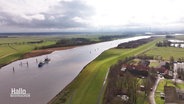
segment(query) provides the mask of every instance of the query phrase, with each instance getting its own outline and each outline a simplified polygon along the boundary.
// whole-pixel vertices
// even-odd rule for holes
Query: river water
[[[139,37],[135,37],[129,38],[116,40],[107,42],[103,42],[89,45],[82,46],[66,50],[56,51],[50,54],[16,61],[10,64],[5,66],[0,69],[0,104],[45,104],[49,101],[57,94],[68,84],[77,76],[84,66],[94,59],[104,51],[111,48],[115,47],[120,43],[151,37],[149,36],[137,36]],[[12,87],[16,89],[20,88],[25,89],[27,94],[30,93],[30,97],[10,97]],[[51,60],[49,63],[40,68],[38,68],[38,62],[43,61],[48,56]]]

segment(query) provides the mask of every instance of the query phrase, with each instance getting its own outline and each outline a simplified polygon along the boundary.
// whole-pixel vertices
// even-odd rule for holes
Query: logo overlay
[[[28,93],[27,94],[26,89],[21,88],[15,89],[17,88],[11,88],[10,98],[11,97],[30,97],[30,93]]]

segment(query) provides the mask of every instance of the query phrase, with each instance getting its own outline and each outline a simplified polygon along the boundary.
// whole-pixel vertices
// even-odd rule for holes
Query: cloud
[[[28,15],[30,16],[26,15],[22,15],[21,17],[23,17],[23,18],[28,20],[29,21],[36,20],[40,20],[41,21],[45,20],[45,16],[42,14],[36,14],[32,15]]]
[[[47,31],[51,30],[55,31],[62,30],[69,30],[69,31],[81,29],[92,30],[117,30],[133,28],[145,28],[149,27],[158,28],[165,28],[174,29],[178,28],[182,29],[184,26],[184,16],[183,12],[184,12],[183,0],[0,0],[0,31],[20,30],[27,31],[29,30],[34,31]]]
[[[65,1],[60,1],[56,4],[52,6],[51,6],[45,11],[41,10],[40,12],[29,13],[23,12],[17,12],[19,13],[13,12],[6,12],[2,9],[0,7],[0,26],[4,25],[12,27],[27,28],[36,28],[45,29],[54,28],[59,29],[78,28],[84,28],[88,26],[88,20],[93,14],[93,10],[91,7],[79,0],[73,0],[75,1],[67,0],[63,0]]]

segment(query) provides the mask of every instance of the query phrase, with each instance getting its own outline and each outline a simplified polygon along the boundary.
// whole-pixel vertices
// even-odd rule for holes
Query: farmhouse
[[[132,74],[138,76],[142,76],[147,77],[148,75],[148,73],[149,67],[148,67],[141,65],[128,65],[126,66],[126,70],[127,70]]]
[[[176,87],[170,86],[164,86],[165,100],[165,104],[184,104],[184,91],[183,91],[179,89],[174,88]]]
[[[178,104],[177,102],[178,98],[177,100],[177,95],[175,87],[171,86],[164,86],[165,100],[165,104]]]

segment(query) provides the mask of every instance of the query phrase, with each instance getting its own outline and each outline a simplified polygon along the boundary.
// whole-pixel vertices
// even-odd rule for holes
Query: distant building
[[[178,100],[179,104],[184,104],[184,90],[176,89],[177,93],[177,96],[179,100],[179,102]]]
[[[160,67],[163,66],[165,66],[166,62],[165,61],[161,61],[160,63]]]
[[[141,76],[146,77],[148,76],[148,73],[149,67],[148,67],[141,65],[127,65],[126,68],[127,71],[136,76],[138,76],[143,77]]]
[[[173,79],[174,73],[173,75],[173,71],[167,70],[164,72],[164,77],[168,79]]]

